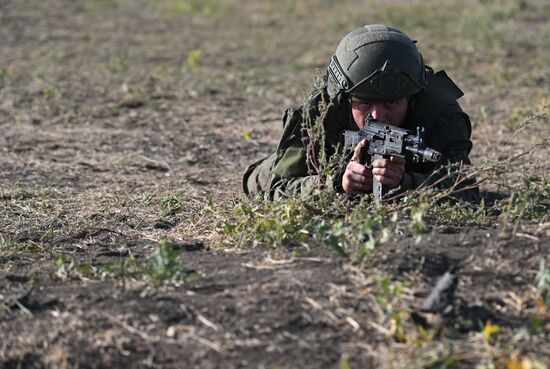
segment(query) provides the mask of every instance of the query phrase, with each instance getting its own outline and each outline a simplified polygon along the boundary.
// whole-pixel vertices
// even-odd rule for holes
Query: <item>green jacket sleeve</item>
[[[331,178],[322,187],[319,175],[309,168],[307,162],[307,149],[303,139],[302,122],[303,108],[287,110],[283,119],[283,133],[276,152],[267,158],[261,160],[248,167],[243,178],[243,191],[249,195],[261,195],[271,200],[297,196],[305,197],[311,195],[317,190],[323,187],[328,190],[334,190]]]
[[[271,156],[253,164],[247,168],[243,178],[243,189],[246,195],[261,195],[267,199],[274,200],[296,196],[310,196],[319,186],[319,179],[317,175],[306,175],[302,177],[288,178],[283,178],[272,170],[277,162],[277,153]]]

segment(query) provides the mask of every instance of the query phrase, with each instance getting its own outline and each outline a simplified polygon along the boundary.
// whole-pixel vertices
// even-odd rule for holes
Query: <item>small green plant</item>
[[[428,227],[425,221],[425,216],[431,204],[429,202],[426,198],[425,194],[423,192],[418,196],[411,198],[412,202],[410,206],[409,212],[410,220],[409,228],[416,234],[422,234],[428,232]]]
[[[154,285],[159,285],[170,282],[184,281],[190,274],[184,269],[182,264],[177,260],[181,252],[165,239],[159,241],[152,255],[144,261],[137,260],[133,255],[122,261],[111,265],[106,265],[103,269],[103,275],[107,277],[112,277],[131,278],[153,284]]]
[[[61,254],[57,260],[56,262],[56,266],[58,267],[55,273],[55,275],[59,278],[63,280],[67,279],[69,272],[71,268],[71,264],[67,265],[67,258],[65,254]]]
[[[429,219],[441,224],[465,226],[488,224],[492,223],[493,219],[497,212],[493,207],[487,207],[483,198],[479,204],[465,203],[451,203],[445,202],[428,208]]]
[[[153,195],[150,193],[143,193],[141,197],[138,199],[139,203],[140,203],[144,205],[148,205],[151,201],[153,199]]]
[[[269,247],[274,247],[282,244],[303,241],[310,234],[306,228],[305,219],[309,212],[296,200],[292,199],[287,201],[273,202],[266,202],[244,201],[234,207],[236,217],[224,223],[224,232],[229,235],[233,236],[238,245],[262,243]]]
[[[398,342],[405,342],[407,338],[405,332],[405,324],[409,318],[409,313],[402,300],[404,286],[400,281],[393,282],[389,276],[383,275],[378,272],[373,272],[376,288],[375,299],[384,315],[382,323],[388,325],[389,325],[389,331],[394,340]]]
[[[162,79],[166,77],[168,75],[169,71],[168,67],[164,64],[160,64],[156,66],[153,71],[152,74],[155,78]]]
[[[550,177],[544,176],[531,175],[522,178],[521,182],[513,189],[510,197],[498,203],[497,206],[502,209],[502,216],[507,220],[526,220],[537,219],[543,221],[550,216]]]
[[[151,258],[145,266],[146,275],[150,278],[150,280],[157,284],[160,282],[171,280],[181,280],[186,274],[183,269],[181,263],[177,262],[177,258],[182,252],[173,247],[167,240],[163,239],[158,244]]]
[[[369,251],[373,250],[378,243],[388,241],[390,232],[384,226],[384,218],[388,215],[381,209],[371,205],[358,206],[351,206],[345,198],[335,198],[331,195],[325,194],[319,194],[315,197],[306,200],[298,199],[290,199],[273,202],[246,199],[237,204],[232,212],[228,210],[221,230],[225,243],[229,239],[238,246],[260,244],[271,248],[286,245],[297,245],[311,243],[329,246],[343,256],[350,254],[355,255],[360,260],[364,260]]]
[[[52,276],[54,279],[61,280],[77,279],[81,280],[96,279],[108,277],[121,278],[131,278],[155,285],[160,285],[164,283],[182,281],[186,279],[189,275],[178,258],[181,252],[169,242],[164,239],[159,241],[150,257],[142,261],[136,259],[133,255],[119,262],[113,264],[109,264],[99,268],[89,264],[78,264],[74,258],[70,258],[65,254],[59,255],[55,263],[56,269]]]
[[[494,324],[490,321],[488,321],[485,325],[482,331],[482,334],[483,342],[488,343],[490,343],[492,337],[497,334],[501,332],[501,328],[498,324]]]
[[[9,239],[7,239],[0,234],[0,249],[8,255],[15,254],[26,254],[37,255],[48,254],[52,251],[41,243],[37,243],[32,241],[21,242],[17,242]]]
[[[180,195],[179,193],[174,195],[169,195],[165,197],[162,198],[159,205],[162,212],[167,215],[172,215],[176,213],[182,209],[182,205],[180,201]]]
[[[52,87],[44,87],[40,92],[41,95],[47,100],[52,100],[55,98],[56,94],[56,90]]]
[[[196,72],[200,71],[203,65],[203,51],[200,49],[194,49],[189,51],[187,55],[185,60],[182,65],[181,68],[182,73],[185,73],[189,71],[197,73]]]
[[[347,354],[346,356],[345,354],[341,357],[340,362],[340,369],[352,369],[352,368],[349,362],[349,358]]]
[[[48,195],[50,195],[46,192],[42,192],[41,194],[40,192],[40,201],[39,201],[34,204],[34,208],[39,212],[42,213],[46,213],[53,209],[53,205],[51,203],[48,199]]]
[[[46,200],[42,200],[36,204],[36,210],[42,213],[45,213],[52,209],[54,207]]]
[[[61,254],[57,259],[55,264],[57,268],[53,276],[57,279],[62,280],[74,279],[85,280],[96,278],[98,277],[98,272],[97,268],[89,264],[77,265],[76,261],[71,257],[70,261],[66,254]]]

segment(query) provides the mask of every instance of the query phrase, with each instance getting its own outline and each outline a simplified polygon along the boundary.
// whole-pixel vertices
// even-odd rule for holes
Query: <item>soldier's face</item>
[[[351,108],[353,117],[359,128],[363,128],[365,120],[370,114],[375,120],[397,126],[400,126],[404,120],[406,115],[409,102],[409,98],[404,98],[392,101],[372,101],[362,100],[352,97],[351,100]]]

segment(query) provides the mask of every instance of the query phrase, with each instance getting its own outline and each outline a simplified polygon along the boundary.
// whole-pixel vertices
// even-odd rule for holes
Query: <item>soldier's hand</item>
[[[405,173],[405,159],[401,157],[391,155],[389,159],[378,159],[372,162],[372,173],[375,178],[381,183],[389,188],[397,188],[400,184],[402,180]]]
[[[368,143],[366,140],[362,140],[355,148],[353,158],[348,164],[345,172],[342,178],[342,187],[346,193],[367,193],[372,192],[372,181],[373,175],[370,169],[361,163],[362,152],[367,148]]]

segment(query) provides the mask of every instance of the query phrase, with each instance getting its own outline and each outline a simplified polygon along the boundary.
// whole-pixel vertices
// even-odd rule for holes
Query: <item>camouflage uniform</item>
[[[291,196],[308,196],[320,187],[327,191],[338,193],[344,192],[341,186],[342,176],[345,170],[345,163],[323,182],[318,174],[308,169],[305,131],[303,127],[305,114],[309,115],[313,122],[320,112],[318,107],[321,100],[328,104],[330,100],[326,84],[316,91],[306,105],[296,109],[288,109],[283,119],[283,134],[274,154],[250,165],[244,173],[243,182],[243,189],[246,194],[252,195],[261,194],[267,199],[275,200]],[[471,137],[471,124],[468,115],[462,111],[457,101],[463,94],[443,70],[436,73],[429,70],[426,87],[411,99],[406,117],[401,127],[414,131],[418,127],[424,128],[423,141],[430,147],[442,153],[446,161],[452,163],[472,164],[468,156],[472,146]],[[336,152],[337,146],[341,141],[343,130],[359,130],[352,117],[348,99],[338,102],[332,100],[323,123],[325,129],[326,153],[329,157]],[[437,176],[432,175],[439,165],[432,163],[415,163],[407,160],[405,174],[399,188],[403,191],[416,188],[425,183],[429,184],[435,182]],[[460,192],[460,198],[467,201],[477,202],[479,198],[478,188]],[[451,179],[438,183],[439,187],[449,187],[453,184]]]

